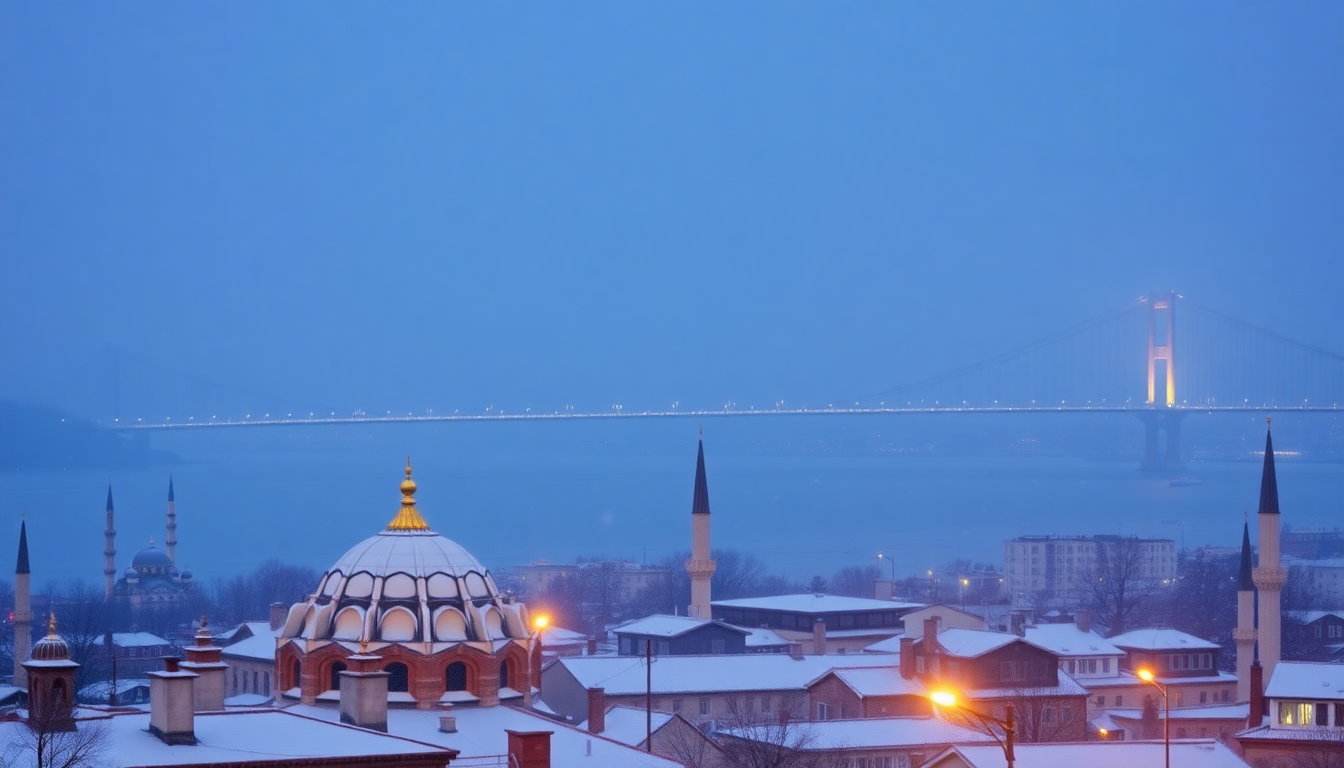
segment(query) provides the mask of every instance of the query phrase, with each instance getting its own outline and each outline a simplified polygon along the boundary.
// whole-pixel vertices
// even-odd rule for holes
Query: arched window
[[[296,659],[292,665],[292,677],[293,687],[297,688],[301,687],[301,665],[300,661]],[[245,685],[246,679],[246,673],[243,677]]]
[[[347,665],[342,662],[336,662],[331,666],[329,690],[340,690],[340,672],[347,670]]]
[[[466,665],[462,662],[455,662],[447,666],[446,673],[446,691],[467,691],[467,670]]]
[[[500,661],[499,670],[499,684],[501,688],[510,686],[509,670],[510,671],[508,660]]]
[[[390,674],[388,681],[388,688],[389,692],[408,692],[409,688],[409,673],[406,665],[399,662],[395,662],[386,666],[383,670]]]
[[[66,700],[68,694],[64,680],[58,678],[54,680],[52,689],[54,697],[54,706],[58,712],[64,708]]]

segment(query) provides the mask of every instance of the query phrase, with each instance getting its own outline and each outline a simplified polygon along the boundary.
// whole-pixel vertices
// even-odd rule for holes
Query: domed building
[[[114,508],[111,488],[109,484],[106,507],[105,552],[105,599],[125,602],[135,611],[146,608],[154,608],[185,601],[192,596],[192,578],[189,571],[179,571],[175,565],[176,533],[176,520],[173,481],[169,480],[165,550],[157,549],[151,537],[148,547],[139,551],[134,557],[131,566],[116,580]]]
[[[329,569],[308,599],[291,607],[277,642],[276,667],[284,695],[308,703],[339,700],[339,683],[349,657],[376,655],[388,676],[388,702],[430,708],[443,704],[493,706],[505,699],[528,703],[540,680],[540,644],[529,623],[525,606],[501,594],[488,570],[458,544],[432,530],[418,511],[413,497],[416,489],[408,462],[400,510],[384,530],[354,546]]]

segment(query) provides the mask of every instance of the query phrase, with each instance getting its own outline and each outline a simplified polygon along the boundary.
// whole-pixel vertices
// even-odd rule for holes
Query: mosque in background
[[[106,506],[104,585],[104,600],[125,602],[134,612],[146,608],[165,607],[186,601],[192,591],[192,576],[190,571],[178,569],[176,561],[176,514],[173,482],[170,477],[167,500],[165,549],[159,550],[151,537],[148,547],[138,552],[121,577],[117,579],[113,495],[109,484]]]

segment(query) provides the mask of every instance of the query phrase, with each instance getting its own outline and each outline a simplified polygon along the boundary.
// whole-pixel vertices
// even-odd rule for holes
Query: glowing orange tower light
[[[1177,295],[1174,291],[1165,296],[1159,295],[1150,296],[1148,300],[1149,311],[1147,403],[1151,405],[1156,403],[1156,364],[1159,359],[1165,362],[1166,384],[1166,405],[1172,406],[1176,405],[1174,363],[1175,308]],[[1165,336],[1165,345],[1157,345],[1158,313],[1161,309],[1166,311]]]

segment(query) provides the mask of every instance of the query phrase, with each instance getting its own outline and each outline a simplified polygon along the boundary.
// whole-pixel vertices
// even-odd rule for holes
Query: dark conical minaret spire
[[[21,522],[21,529],[15,575],[23,575],[31,573],[30,567],[28,545],[26,535],[26,520]]]
[[[31,625],[32,617],[30,597],[30,568],[25,519],[21,524],[16,570],[15,589],[15,606],[13,616],[14,636],[13,659],[13,686],[27,689],[27,670],[22,665],[31,656]]]
[[[1280,514],[1277,488],[1276,475],[1271,432],[1267,429],[1258,514]]]
[[[114,511],[113,497],[112,490],[110,482],[108,486],[106,505],[105,510],[109,512]]]
[[[115,582],[115,538],[116,532],[114,524],[114,510],[111,486],[109,482],[106,509],[105,536],[105,563],[104,574],[105,600],[110,600],[112,596]]]
[[[1237,702],[1249,702],[1253,694],[1251,688],[1251,670],[1255,655],[1256,635],[1254,620],[1255,587],[1253,581],[1252,556],[1248,522],[1244,522],[1240,569],[1238,577],[1236,625],[1232,632],[1236,650],[1237,692]]]
[[[177,542],[176,533],[176,519],[173,481],[170,474],[170,482],[168,491],[166,521],[165,552],[175,567],[176,561],[175,551]]]
[[[709,497],[705,469],[703,439],[699,444],[696,471],[694,484],[692,514],[710,514]]]
[[[1248,522],[1243,525],[1243,539],[1240,560],[1240,567],[1238,579],[1238,591],[1254,591],[1254,586],[1252,575],[1252,553],[1249,535],[1249,527]]]

